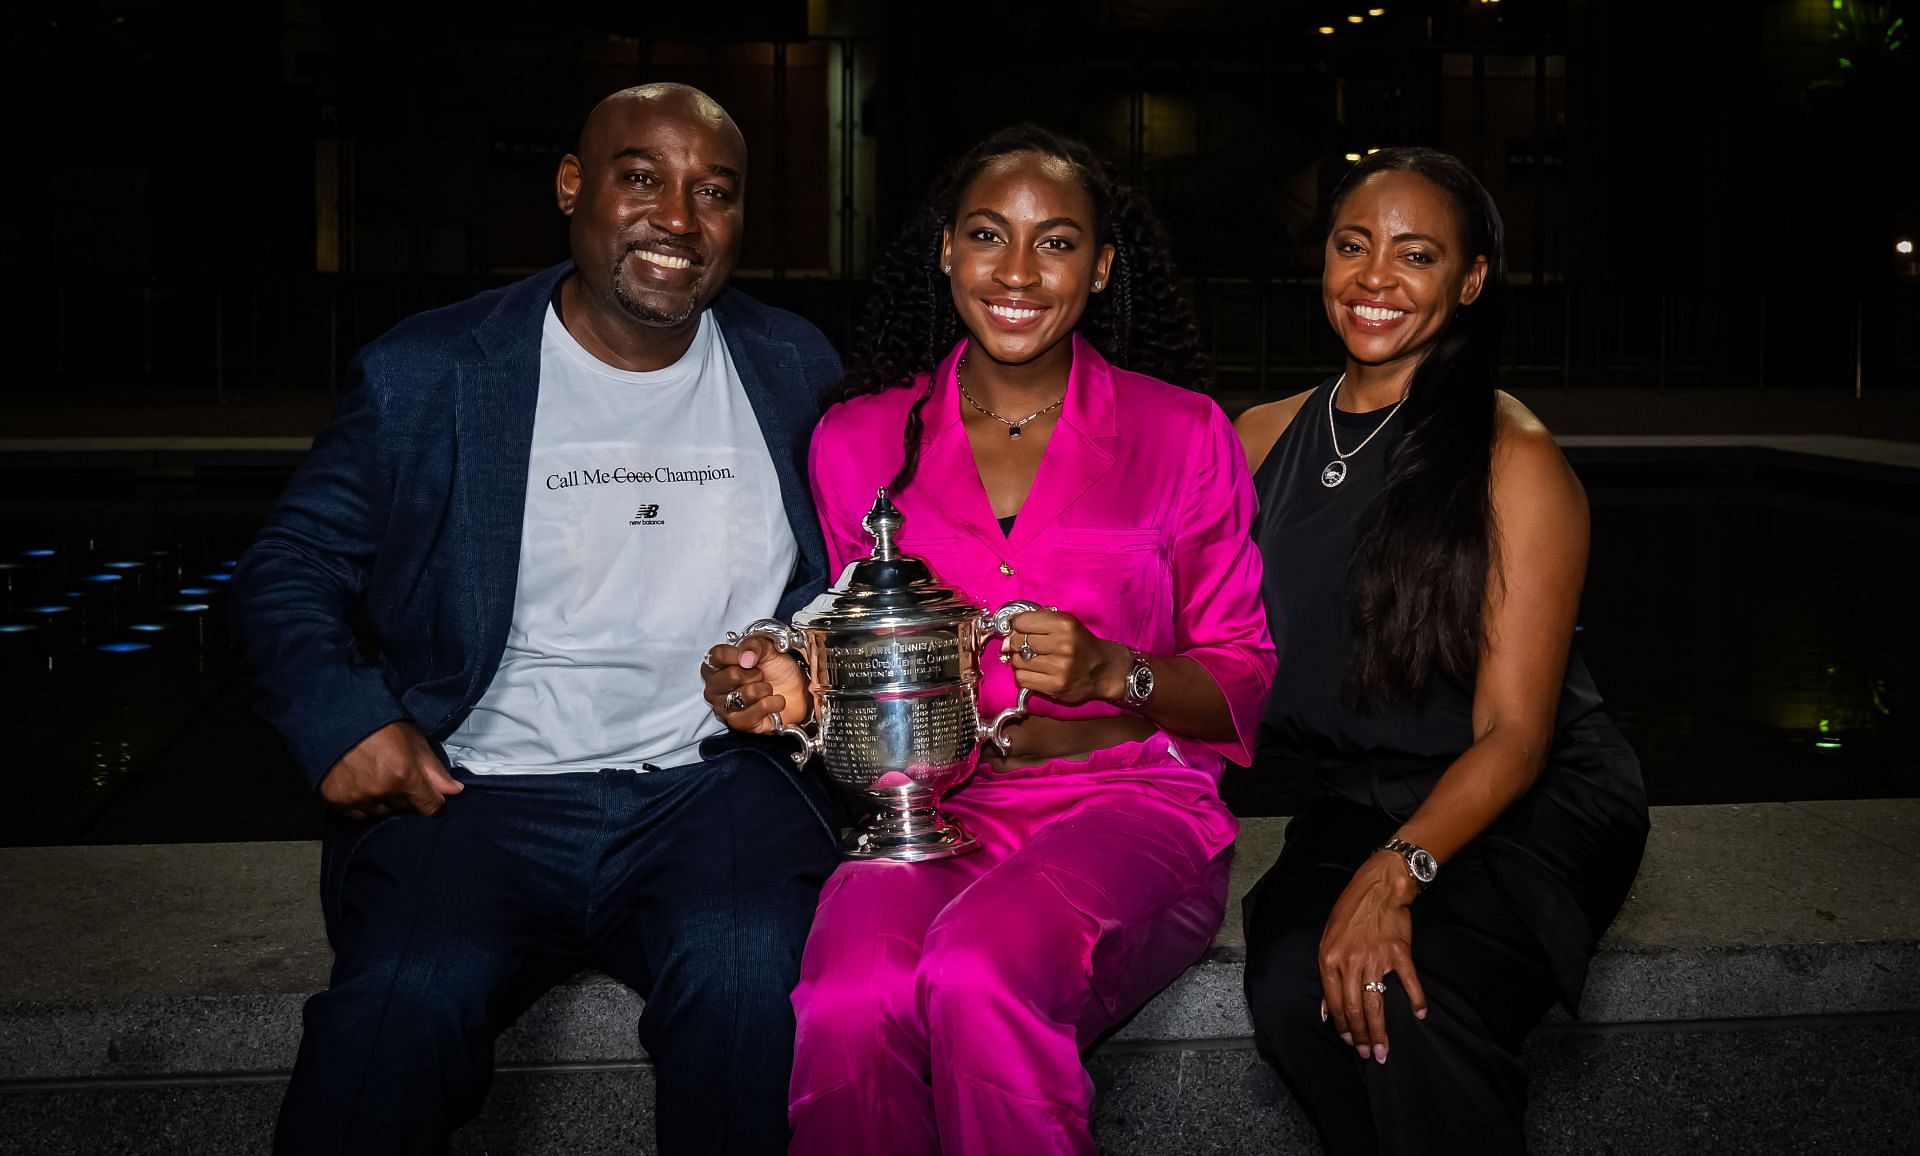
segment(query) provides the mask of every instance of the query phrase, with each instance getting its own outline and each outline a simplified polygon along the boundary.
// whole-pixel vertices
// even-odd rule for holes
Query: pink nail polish
[[[1384,1064],[1387,1058],[1387,1045],[1376,1045],[1374,1051],[1374,1058],[1377,1063]]]
[[[1327,1010],[1323,1004],[1320,1010],[1320,1018],[1323,1023],[1327,1022],[1329,1019],[1329,1015]]]
[[[1424,1021],[1427,1016],[1427,1012],[1424,1008],[1415,1012],[1416,1019]]]
[[[1355,1046],[1351,1033],[1345,1032],[1340,1033],[1340,1038],[1349,1046]]]

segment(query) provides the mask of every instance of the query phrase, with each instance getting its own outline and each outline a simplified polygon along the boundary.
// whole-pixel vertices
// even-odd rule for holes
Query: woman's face
[[[995,159],[962,191],[953,225],[943,235],[941,264],[951,266],[950,281],[954,305],[980,352],[1004,364],[1025,364],[1056,347],[1072,332],[1083,313],[1095,282],[1105,283],[1113,258],[1113,246],[1096,243],[1093,203],[1071,164],[1054,157],[1026,151]]]
[[[1477,299],[1486,271],[1486,255],[1469,252],[1466,228],[1450,197],[1425,177],[1407,171],[1382,171],[1351,190],[1340,205],[1326,247],[1322,286],[1325,311],[1351,358],[1366,366],[1416,362],[1440,335],[1456,309]]]

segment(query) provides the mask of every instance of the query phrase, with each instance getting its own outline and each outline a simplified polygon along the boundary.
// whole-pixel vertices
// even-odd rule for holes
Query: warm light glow
[[[1346,19],[1349,24],[1360,24],[1364,22],[1364,17],[1359,15],[1349,15]]]
[[[1905,239],[1897,241],[1895,248],[1897,253],[1904,255],[1913,255],[1915,248],[1913,241]]]
[[[1385,15],[1385,8],[1374,8],[1367,10],[1367,15],[1373,17],[1381,17]]]
[[[1366,150],[1366,155],[1372,156],[1377,153],[1381,150],[1377,148],[1371,148]]]
[[[1357,162],[1361,160],[1361,154],[1354,152],[1345,153],[1345,159],[1350,162]]]
[[[1333,26],[1320,26],[1317,31],[1323,35],[1333,35],[1336,30]]]

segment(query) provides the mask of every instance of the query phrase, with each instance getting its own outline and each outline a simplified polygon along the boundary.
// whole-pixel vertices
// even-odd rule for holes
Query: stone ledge
[[[285,1073],[297,1048],[300,1002],[325,982],[328,954],[314,898],[318,853],[311,843],[16,849],[0,851],[0,907],[9,913],[13,931],[0,944],[0,1084]],[[1920,1006],[1920,853],[1904,839],[1920,820],[1920,800],[1656,808],[1648,855],[1630,901],[1601,947],[1580,1013],[1589,1026],[1908,1012]],[[1275,857],[1284,820],[1246,820],[1233,878],[1230,916],[1207,959],[1163,993],[1102,1047],[1110,1054],[1211,1040],[1244,1050],[1250,1030],[1239,994],[1243,951],[1237,900]],[[644,1058],[633,1036],[639,997],[603,977],[588,974],[551,992],[500,1041],[501,1063],[530,1066],[630,1064]]]

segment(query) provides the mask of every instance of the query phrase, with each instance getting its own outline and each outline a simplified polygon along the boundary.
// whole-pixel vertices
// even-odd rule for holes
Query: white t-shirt
[[[799,556],[769,452],[711,309],[703,313],[690,350],[672,366],[646,373],[619,370],[598,360],[573,339],[551,306],[546,317],[513,618],[504,654],[486,694],[445,744],[450,759],[476,773],[557,773],[616,767],[670,767],[699,761],[698,743],[723,729],[702,698],[698,661],[726,632],[773,613]]]

